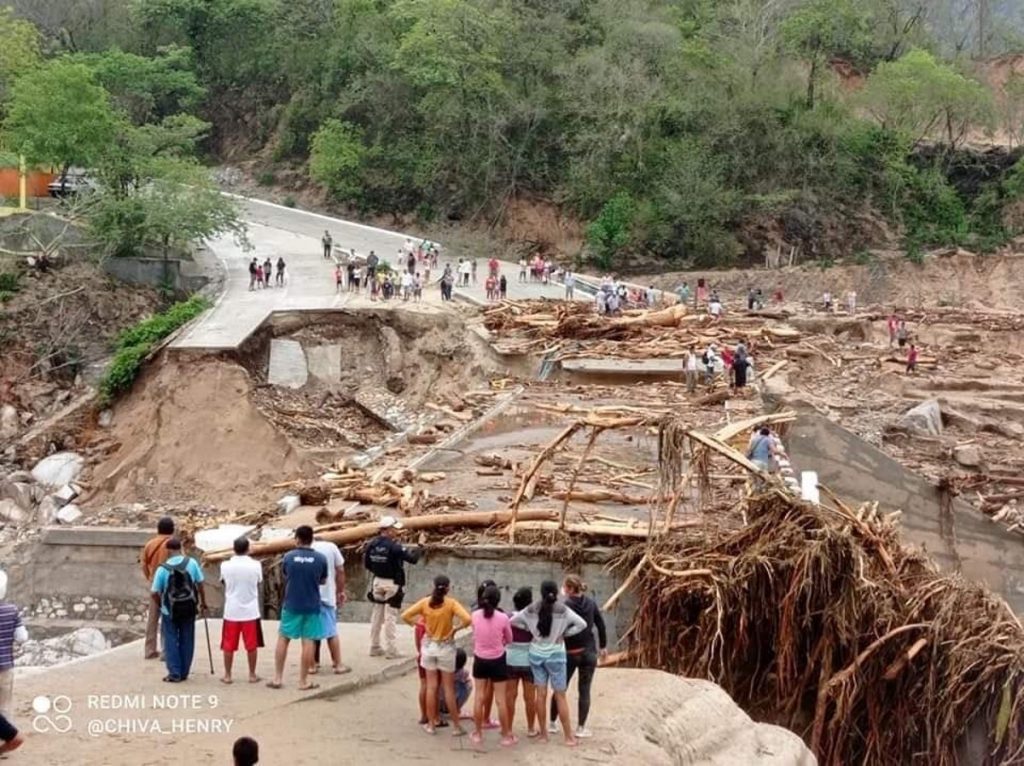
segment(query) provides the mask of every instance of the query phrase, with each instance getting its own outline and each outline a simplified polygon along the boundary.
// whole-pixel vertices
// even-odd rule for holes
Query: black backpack
[[[161,564],[169,572],[168,579],[164,592],[164,602],[167,607],[172,623],[186,623],[195,620],[198,614],[198,594],[197,587],[188,569],[189,558],[185,558],[176,565]]]

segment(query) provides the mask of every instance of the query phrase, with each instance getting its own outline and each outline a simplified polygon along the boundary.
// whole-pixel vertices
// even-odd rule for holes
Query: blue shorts
[[[282,609],[279,630],[281,636],[291,640],[300,639],[314,640],[320,638],[322,624],[320,612],[306,613],[293,612],[287,609]]]
[[[337,636],[337,608],[323,603],[321,603],[320,614],[322,635],[318,638],[323,639],[329,639]]]
[[[534,684],[538,686],[546,686],[550,683],[552,690],[556,692],[564,692],[567,688],[567,667],[565,655],[559,655],[547,658],[540,658],[531,654],[530,661]]]

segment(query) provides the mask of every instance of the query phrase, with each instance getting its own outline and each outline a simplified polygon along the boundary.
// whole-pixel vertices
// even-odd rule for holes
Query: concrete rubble
[[[21,644],[20,650],[15,662],[16,667],[48,667],[79,658],[97,654],[111,648],[111,641],[96,627],[82,627],[59,636],[42,639],[33,639],[31,633],[28,641]]]

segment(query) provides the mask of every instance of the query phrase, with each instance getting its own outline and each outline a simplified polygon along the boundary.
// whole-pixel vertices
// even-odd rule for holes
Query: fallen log
[[[513,511],[488,511],[429,515],[401,520],[405,530],[414,531],[445,528],[483,528],[510,523]],[[373,521],[344,529],[326,532],[319,539],[341,546],[354,544],[377,535],[379,531],[378,523]],[[253,542],[249,555],[259,557],[281,554],[296,547],[293,537],[264,542]],[[523,509],[518,514],[521,520],[530,522],[541,521],[557,522],[559,512],[552,510],[535,510]],[[213,563],[225,560],[234,554],[232,550],[224,549],[206,553],[203,558],[205,562]]]
[[[645,505],[653,501],[654,497],[646,496],[633,496],[611,490],[569,491],[560,490],[552,493],[551,498],[558,500],[565,500],[594,503],[607,502],[612,502],[627,505]]]
[[[411,434],[407,436],[407,443],[414,445],[430,445],[436,443],[438,440],[438,435],[433,433],[427,433],[423,434]]]

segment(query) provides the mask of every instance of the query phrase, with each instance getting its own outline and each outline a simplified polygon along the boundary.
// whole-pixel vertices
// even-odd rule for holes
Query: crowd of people
[[[268,256],[263,262],[259,262],[258,258],[254,257],[250,260],[248,267],[249,273],[249,290],[265,289],[273,286],[282,287],[286,284],[286,264],[282,256],[278,258],[276,264],[276,277],[273,263]]]

